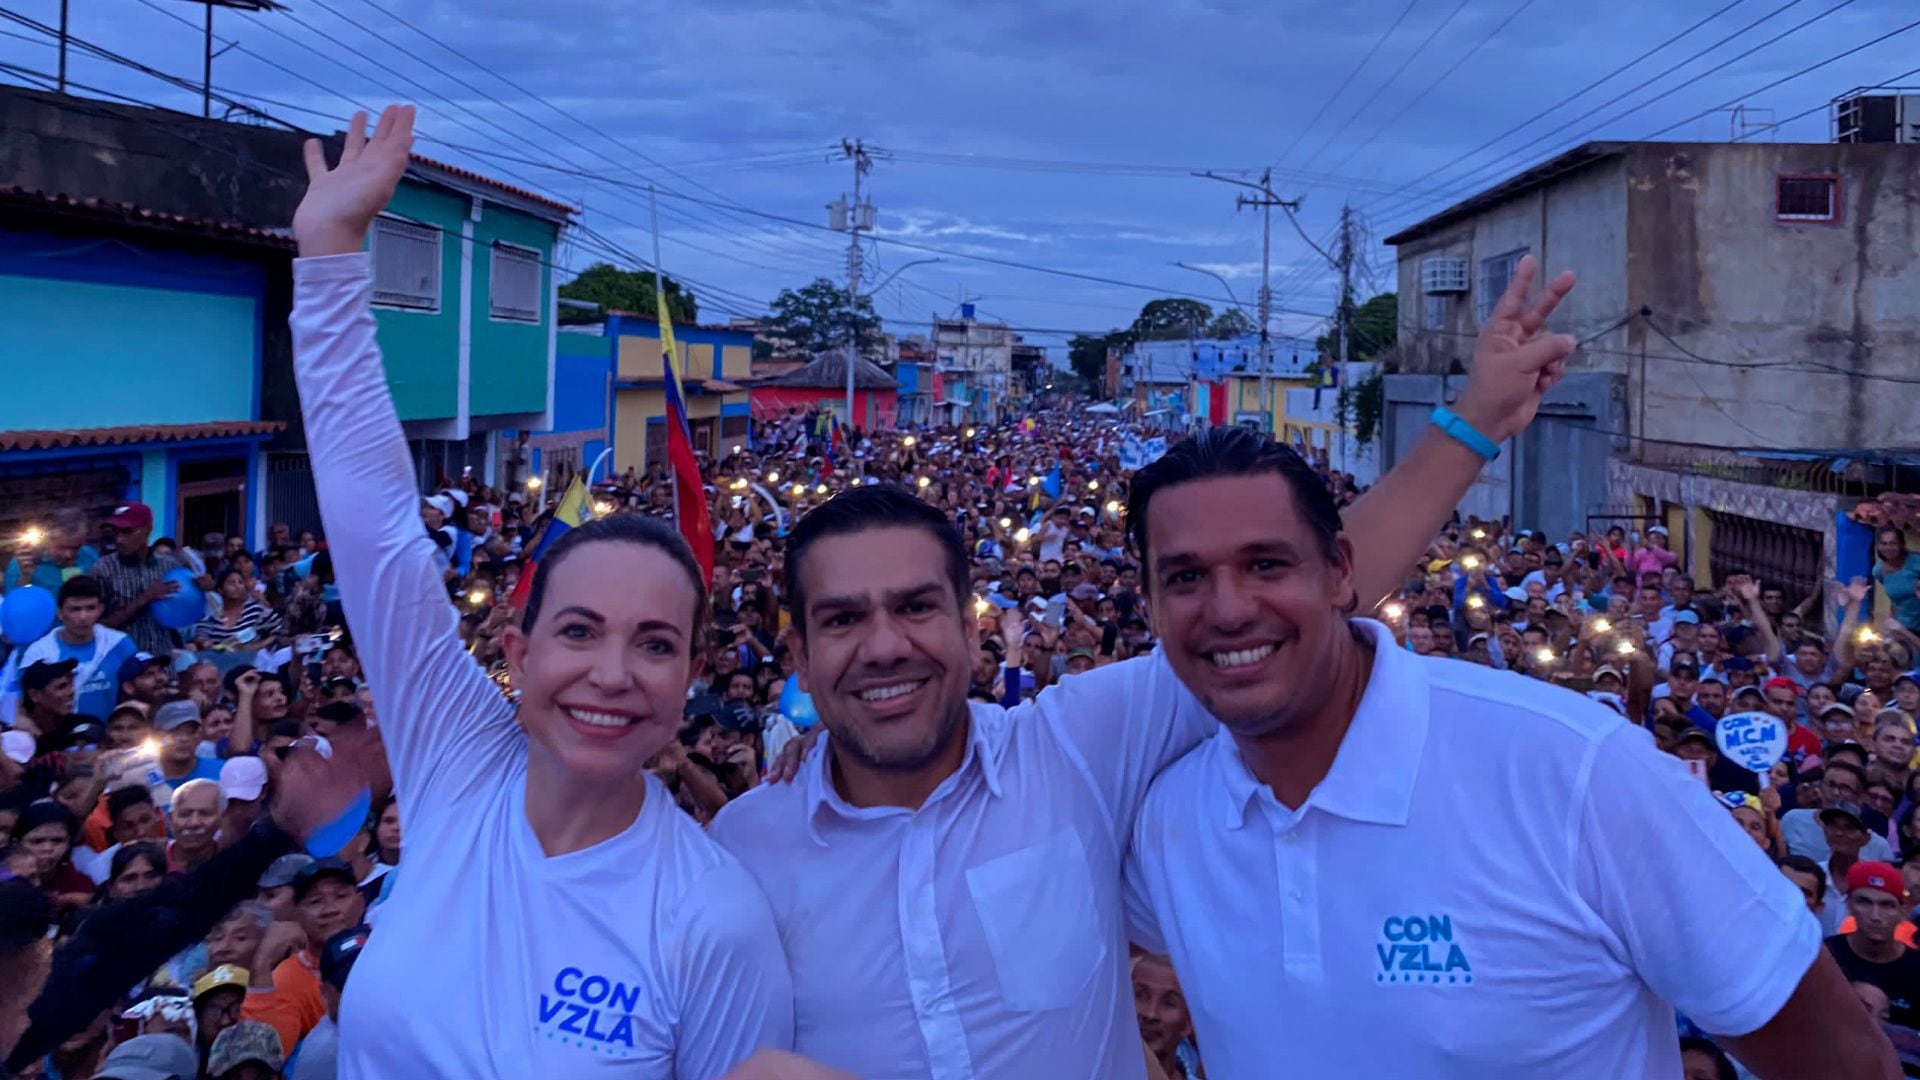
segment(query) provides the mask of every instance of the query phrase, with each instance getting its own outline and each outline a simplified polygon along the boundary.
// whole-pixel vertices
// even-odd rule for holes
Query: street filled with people
[[[1920,559],[1897,529],[1876,537],[1873,575],[1801,594],[1759,573],[1700,576],[1662,524],[1639,519],[1562,536],[1455,511],[1484,460],[1527,425],[1573,343],[1544,329],[1572,277],[1541,281],[1529,258],[1483,333],[1470,383],[1407,461],[1364,490],[1318,447],[1286,447],[1244,428],[1156,432],[1060,398],[1021,413],[948,426],[865,432],[818,408],[759,420],[748,439],[701,457],[697,501],[662,460],[608,475],[549,474],[507,490],[459,477],[419,491],[379,365],[362,238],[404,167],[410,112],[393,110],[333,168],[311,155],[295,273],[295,356],[323,528],[164,538],[139,502],[98,520],[63,512],[18,541],[5,568],[0,647],[0,1075],[49,1078],[634,1077],[1885,1077],[1920,1062],[1920,769]]]

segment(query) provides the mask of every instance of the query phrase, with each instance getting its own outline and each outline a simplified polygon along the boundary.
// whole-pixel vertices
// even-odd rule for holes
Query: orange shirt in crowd
[[[1895,934],[1896,941],[1910,948],[1915,947],[1915,936],[1916,924],[1911,921],[1903,921],[1897,926]],[[1837,932],[1842,935],[1851,934],[1857,929],[1856,922],[1853,916],[1849,915],[1843,920]]]
[[[273,989],[269,991],[249,989],[242,1005],[242,1018],[267,1023],[278,1033],[284,1054],[291,1055],[299,1043],[327,1014],[317,970],[318,957],[310,950],[304,950],[282,961],[273,971]]]

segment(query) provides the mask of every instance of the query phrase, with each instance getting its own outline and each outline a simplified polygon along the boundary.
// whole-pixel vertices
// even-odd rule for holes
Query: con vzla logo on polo
[[[575,967],[564,967],[554,978],[551,991],[539,994],[538,1021],[547,1038],[600,1053],[619,1053],[622,1048],[630,1050],[635,1046],[634,1027],[641,991],[638,985],[587,972]]]
[[[1417,983],[1431,985],[1464,985],[1473,983],[1472,969],[1462,946],[1456,939],[1451,915],[1395,915],[1384,920],[1376,950],[1379,967],[1375,979],[1380,983]]]

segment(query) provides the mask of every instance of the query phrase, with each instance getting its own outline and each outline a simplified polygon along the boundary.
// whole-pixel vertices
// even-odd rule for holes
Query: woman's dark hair
[[[1248,476],[1275,472],[1287,482],[1296,508],[1312,531],[1321,555],[1329,562],[1339,562],[1337,538],[1342,528],[1338,510],[1320,478],[1298,454],[1268,436],[1240,427],[1215,427],[1174,445],[1161,457],[1136,473],[1131,482],[1126,524],[1128,546],[1141,563],[1143,582],[1151,579],[1148,545],[1148,510],[1155,494],[1170,486],[1220,476]]]
[[[1738,1075],[1732,1062],[1723,1050],[1706,1038],[1690,1036],[1680,1038],[1680,1049],[1682,1053],[1693,1051],[1707,1055],[1713,1060],[1718,1080],[1737,1080]]]
[[[110,863],[106,883],[110,885],[119,878],[136,859],[146,859],[151,866],[165,874],[167,867],[165,849],[158,843],[150,841],[123,843],[115,851]]]
[[[784,585],[792,626],[805,636],[805,595],[801,582],[806,551],[822,538],[885,528],[919,528],[931,534],[943,552],[947,579],[958,605],[968,593],[970,578],[965,550],[960,534],[946,515],[902,486],[891,484],[871,484],[846,489],[802,517],[787,538]]]
[[[692,640],[699,638],[706,606],[707,582],[686,540],[671,526],[658,519],[634,514],[623,514],[593,520],[567,530],[537,562],[521,622],[522,631],[530,632],[538,620],[550,574],[574,551],[587,544],[598,542],[619,542],[654,548],[666,554],[684,570],[696,593],[693,611]]]

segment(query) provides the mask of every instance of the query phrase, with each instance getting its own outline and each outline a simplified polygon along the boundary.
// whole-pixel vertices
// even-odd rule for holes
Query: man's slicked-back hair
[[[792,624],[800,634],[805,635],[805,594],[802,585],[804,563],[810,546],[822,538],[885,528],[919,528],[929,533],[943,550],[945,574],[958,603],[969,593],[970,573],[964,544],[957,529],[941,511],[896,483],[850,487],[804,515],[788,537],[783,583]]]
[[[1152,577],[1148,545],[1148,512],[1152,500],[1159,491],[1178,484],[1218,477],[1275,473],[1286,481],[1297,509],[1313,534],[1321,555],[1329,562],[1339,562],[1337,539],[1342,527],[1338,510],[1321,479],[1298,454],[1266,435],[1241,427],[1213,427],[1170,447],[1165,454],[1135,474],[1129,489],[1126,528],[1128,544],[1140,562],[1143,583]],[[1194,522],[1194,527],[1205,528],[1205,522]]]
[[[658,519],[639,515],[616,515],[590,521],[570,529],[538,560],[528,592],[527,603],[521,619],[521,630],[530,633],[538,620],[550,575],[574,551],[585,545],[598,542],[626,543],[661,550],[684,570],[696,593],[691,619],[689,645],[696,645],[700,638],[707,606],[707,582],[687,541],[670,525]],[[607,588],[620,588],[621,582],[607,582]]]

